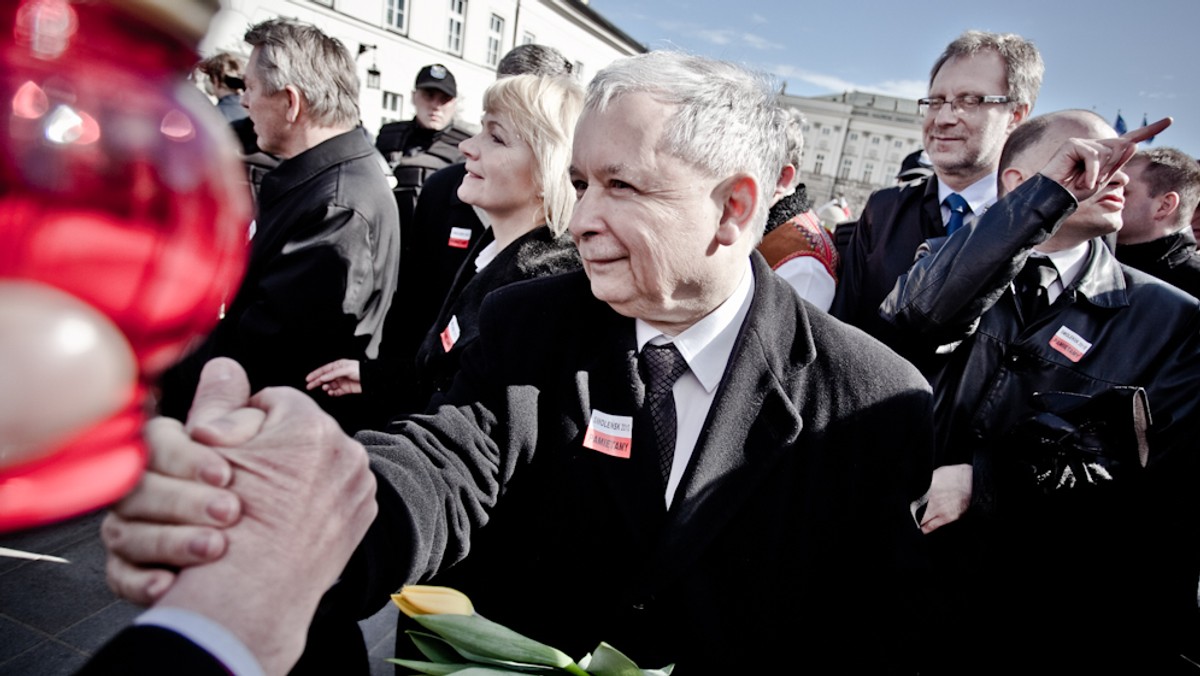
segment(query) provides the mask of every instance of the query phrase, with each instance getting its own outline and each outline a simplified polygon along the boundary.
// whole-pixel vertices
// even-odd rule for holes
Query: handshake
[[[144,432],[150,451],[149,468],[137,487],[115,506],[102,525],[102,536],[108,551],[107,576],[112,591],[134,603],[191,611],[221,626],[248,647],[266,674],[286,673],[301,655],[309,625],[322,595],[335,582],[376,515],[375,482],[364,448],[352,439],[304,393],[286,388],[267,388],[252,396],[245,372],[231,359],[215,359],[205,366],[186,425],[162,417],[149,422]]]

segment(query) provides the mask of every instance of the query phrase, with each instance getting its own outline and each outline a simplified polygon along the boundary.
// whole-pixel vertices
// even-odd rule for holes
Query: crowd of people
[[[279,160],[261,179],[247,278],[208,341],[162,380],[161,417],[145,431],[153,451],[146,479],[105,518],[109,585],[124,598],[153,607],[93,658],[91,672],[153,673],[165,659],[194,673],[313,673],[367,669],[357,625],[403,584],[432,581],[461,588],[488,617],[577,656],[607,640],[644,665],[676,664],[677,674],[791,671],[924,674],[1191,673],[1200,659],[1200,496],[1194,440],[1200,432],[1200,267],[1192,227],[1200,194],[1200,163],[1175,149],[1137,150],[1171,123],[1167,119],[1121,136],[1090,111],[1033,112],[1045,68],[1035,45],[1017,35],[966,31],[934,63],[922,107],[926,169],[874,194],[834,244],[799,180],[803,120],[781,107],[770,80],[730,63],[660,51],[615,61],[582,89],[561,53],[531,44],[510,52],[484,96],[482,129],[469,138],[453,124],[456,79],[439,63],[422,68],[415,83],[416,118],[384,127],[374,145],[358,123],[355,63],[342,44],[311,25],[273,19],[250,29],[244,74],[222,60],[205,70],[222,103],[239,88],[259,150]]]

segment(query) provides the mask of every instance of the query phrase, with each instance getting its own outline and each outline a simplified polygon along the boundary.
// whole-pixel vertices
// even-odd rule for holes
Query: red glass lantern
[[[146,453],[140,437],[147,395],[156,377],[216,323],[221,305],[236,289],[244,268],[251,204],[244,174],[224,119],[184,77],[197,59],[194,48],[215,8],[181,1],[168,12],[164,3],[147,0],[102,3],[59,0],[23,0],[0,7],[0,104],[4,127],[0,131],[0,388],[7,390],[0,398],[0,531],[47,523],[94,509],[118,498],[138,481]]]

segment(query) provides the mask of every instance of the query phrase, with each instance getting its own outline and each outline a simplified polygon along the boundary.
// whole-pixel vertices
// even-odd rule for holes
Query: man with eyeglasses
[[[1041,84],[1044,69],[1040,54],[1032,43],[1018,35],[968,31],[949,44],[932,68],[928,97],[920,100],[925,148],[933,164],[934,177],[878,191],[868,199],[846,250],[837,293],[830,312],[838,318],[860,328],[912,359],[915,351],[906,348],[899,334],[879,317],[879,306],[901,274],[911,266],[916,248],[927,239],[945,236],[963,225],[971,223],[996,200],[996,173],[1002,148],[1010,133],[1029,116]]]

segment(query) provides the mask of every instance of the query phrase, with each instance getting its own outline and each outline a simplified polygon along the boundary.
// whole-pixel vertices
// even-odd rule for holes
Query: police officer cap
[[[419,89],[435,89],[443,92],[453,99],[457,96],[456,81],[454,75],[441,63],[424,66],[418,74],[414,86]]]

